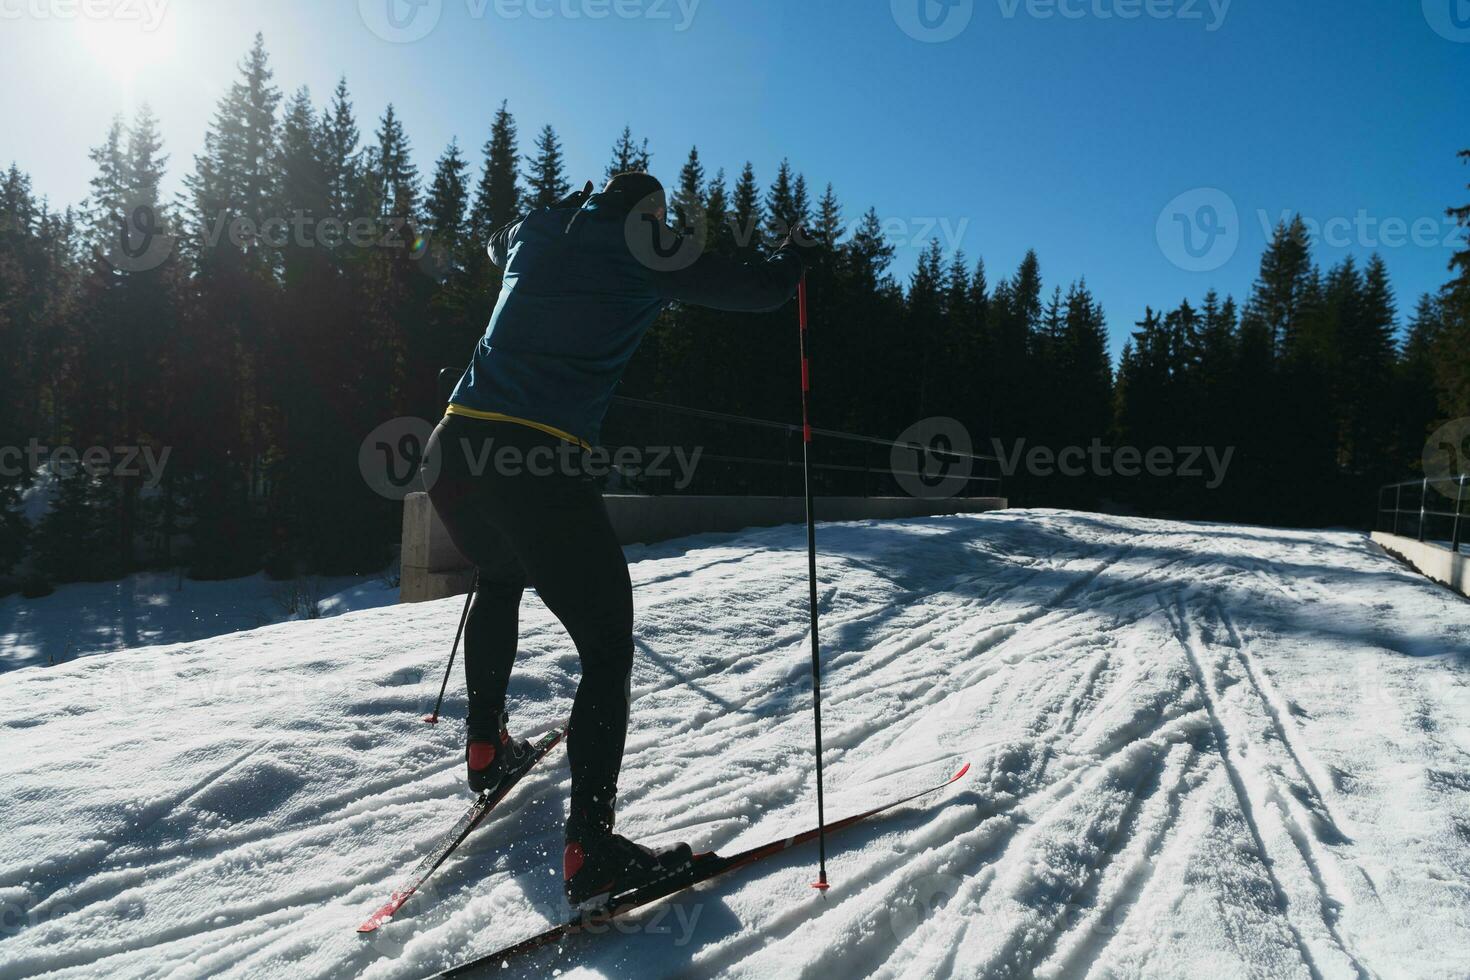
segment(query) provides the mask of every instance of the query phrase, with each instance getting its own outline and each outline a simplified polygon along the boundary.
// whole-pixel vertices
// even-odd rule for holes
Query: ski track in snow
[[[629,917],[611,936],[580,936],[488,973],[496,976],[977,977],[1470,977],[1470,605],[1399,565],[1358,535],[1035,511],[825,526],[819,529],[828,813],[835,817],[934,783],[968,760],[973,772],[947,792],[829,839],[830,892],[812,891],[816,847],[798,848]],[[0,977],[420,977],[523,937],[562,917],[559,836],[568,780],[563,748],[532,773],[388,926],[365,938],[354,931],[470,801],[461,781],[462,681],[457,671],[441,726],[424,726],[462,601],[449,598],[14,672],[0,677],[3,789],[0,834]],[[633,719],[623,775],[619,830],[635,838],[730,852],[807,827],[815,817],[803,528],[788,526],[630,549],[638,618]],[[532,736],[561,723],[577,679],[575,650],[536,598],[527,597],[511,705],[513,728]]]

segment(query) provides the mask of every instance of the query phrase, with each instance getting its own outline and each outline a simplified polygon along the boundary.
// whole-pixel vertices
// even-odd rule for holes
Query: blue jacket
[[[495,232],[488,247],[491,260],[504,271],[503,285],[486,333],[478,343],[472,362],[451,397],[448,413],[477,418],[521,422],[584,445],[596,444],[613,392],[648,327],[671,300],[730,311],[765,311],[779,308],[792,297],[804,269],[800,254],[788,243],[767,259],[744,264],[700,250],[691,238],[680,238],[648,216],[635,215],[624,195],[604,193],[592,196],[580,208],[540,209]]]

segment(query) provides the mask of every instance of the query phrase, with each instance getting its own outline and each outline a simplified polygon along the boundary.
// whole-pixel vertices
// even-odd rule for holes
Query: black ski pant
[[[435,508],[457,546],[480,570],[464,633],[464,662],[468,693],[468,737],[473,740],[496,738],[517,649],[519,607],[523,590],[530,584],[572,637],[580,660],[582,674],[569,720],[568,749],[572,778],[568,839],[612,829],[616,789],[626,737],[633,652],[631,583],[624,555],[610,523],[597,481],[585,474],[581,449],[559,438],[517,423],[485,421],[450,415],[438,425],[426,450],[425,478]]]

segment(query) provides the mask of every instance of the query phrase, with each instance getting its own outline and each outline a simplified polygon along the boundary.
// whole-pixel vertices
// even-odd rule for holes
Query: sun
[[[151,14],[152,5],[139,4],[128,8],[121,8],[111,16],[97,17],[79,16],[75,22],[79,44],[84,55],[116,80],[125,83],[131,82],[143,72],[171,58],[174,50],[175,35],[172,16],[165,7]],[[123,16],[125,9],[131,9],[133,16]]]

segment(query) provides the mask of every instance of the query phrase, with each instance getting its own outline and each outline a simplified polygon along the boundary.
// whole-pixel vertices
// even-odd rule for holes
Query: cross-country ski
[[[433,849],[423,858],[410,877],[394,890],[388,901],[357,928],[360,933],[373,932],[390,919],[414,895],[421,889],[424,883],[453,853],[527,773],[564,737],[564,730],[558,729],[544,736],[533,746],[527,758],[513,770],[492,790],[482,792],[453,827]]]
[[[961,779],[971,768],[966,764],[942,784],[810,830],[783,837],[729,856],[707,853],[697,854],[689,866],[657,882],[610,897],[600,906],[534,936],[440,973],[444,977],[461,976],[482,967],[507,964],[510,959],[576,934],[599,929],[615,919],[684,890],[822,837],[939,791]]]

